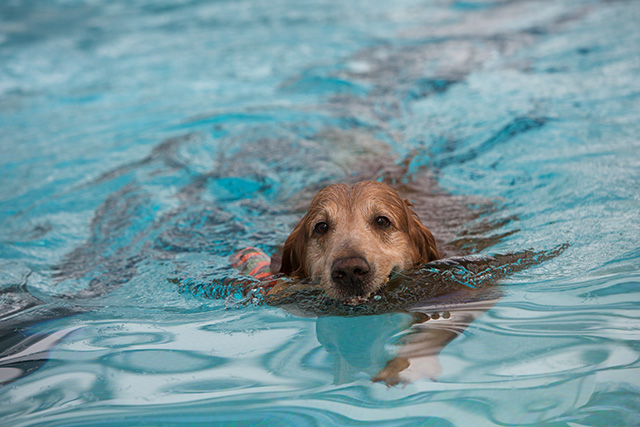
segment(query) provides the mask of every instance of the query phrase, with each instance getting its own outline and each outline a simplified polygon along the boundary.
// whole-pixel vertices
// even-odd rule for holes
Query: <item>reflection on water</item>
[[[365,421],[392,425],[447,424],[461,425],[530,424],[638,425],[638,240],[638,157],[640,8],[632,1],[390,2],[190,2],[161,6],[142,1],[130,3],[52,2],[45,4],[9,3],[0,5],[0,313],[0,423],[15,425],[113,425],[191,423],[345,424]],[[410,198],[449,258],[471,255],[472,264],[443,264],[414,274],[412,281],[462,275],[482,292],[478,298],[460,298],[443,309],[443,301],[390,286],[367,314],[342,311],[306,289],[261,304],[234,304],[204,297],[198,291],[222,282],[242,280],[227,261],[235,250],[252,245],[275,254],[315,192],[328,182],[382,179]],[[491,254],[543,254],[565,245],[563,253],[531,265],[513,259],[501,265],[522,266],[499,274],[499,286],[478,286],[472,280],[490,277],[468,267]],[[385,383],[413,381],[390,389]]]

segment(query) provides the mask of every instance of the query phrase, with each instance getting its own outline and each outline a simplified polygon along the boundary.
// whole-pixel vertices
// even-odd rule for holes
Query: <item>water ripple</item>
[[[633,0],[412,2],[296,2],[276,0],[262,3],[193,1],[160,6],[144,1],[131,3],[5,2],[0,6],[0,312],[0,423],[12,425],[260,424],[279,425],[638,425],[639,320],[638,179],[640,9]],[[338,180],[350,182],[364,177],[391,183],[412,199],[424,222],[432,228],[447,255],[537,253],[569,242],[562,255],[506,270],[452,264],[406,274],[429,291],[409,293],[401,281],[385,295],[386,310],[349,310],[305,292],[274,308],[256,293],[221,302],[203,296],[228,297],[239,277],[227,264],[230,253],[250,245],[274,254],[319,187]],[[447,306],[429,299],[452,288],[425,286],[442,275],[450,285],[480,288],[499,277],[492,300],[462,298]],[[371,380],[402,365],[408,358],[415,381],[394,388]]]

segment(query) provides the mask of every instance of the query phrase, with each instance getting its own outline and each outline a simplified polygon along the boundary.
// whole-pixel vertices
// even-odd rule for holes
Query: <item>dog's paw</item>
[[[401,377],[400,373],[409,367],[410,363],[408,359],[396,357],[390,360],[383,369],[381,369],[378,373],[373,379],[374,382],[382,382],[391,387],[397,385],[401,383],[407,383],[407,381]]]
[[[373,379],[374,382],[382,382],[391,387],[400,384],[405,385],[420,380],[427,379],[433,381],[437,381],[442,372],[442,366],[437,354],[431,354],[426,356],[407,358],[398,357],[391,359],[383,369],[382,368]]]

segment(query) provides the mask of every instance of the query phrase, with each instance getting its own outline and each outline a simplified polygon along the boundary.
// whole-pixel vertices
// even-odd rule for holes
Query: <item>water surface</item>
[[[0,372],[7,383],[0,387],[0,421],[12,425],[128,425],[195,424],[342,425],[633,425],[638,424],[640,255],[640,51],[640,7],[636,1],[374,1],[168,2],[161,6],[148,1],[98,3],[80,1],[6,2],[0,6],[0,187]],[[443,350],[438,381],[426,379],[392,389],[371,380],[407,327],[407,315],[300,317],[278,307],[248,304],[239,308],[181,290],[171,278],[193,278],[205,283],[234,275],[227,258],[234,250],[251,245],[273,253],[299,219],[310,194],[326,183],[363,177],[383,179],[394,165],[406,165],[398,185],[429,182],[461,200],[489,200],[493,206],[459,231],[490,222],[480,255],[568,247],[561,255],[502,280],[502,299]]]

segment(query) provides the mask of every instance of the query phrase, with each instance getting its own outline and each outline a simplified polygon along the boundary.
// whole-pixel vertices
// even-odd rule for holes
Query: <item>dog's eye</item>
[[[329,229],[329,227],[328,223],[324,222],[320,222],[315,225],[314,230],[315,233],[321,235],[327,233]]]
[[[377,216],[374,221],[376,226],[380,227],[381,228],[386,228],[390,226],[391,224],[390,220],[387,217],[383,216]]]

